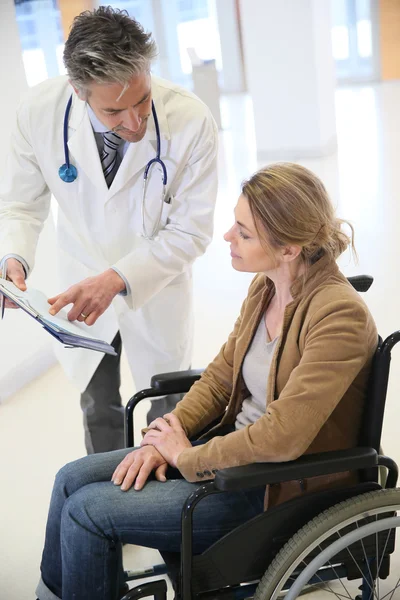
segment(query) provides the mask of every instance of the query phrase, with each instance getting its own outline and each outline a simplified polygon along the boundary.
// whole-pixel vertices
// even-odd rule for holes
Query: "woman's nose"
[[[234,226],[233,226],[223,235],[224,240],[228,242],[232,240],[233,236],[233,234]]]

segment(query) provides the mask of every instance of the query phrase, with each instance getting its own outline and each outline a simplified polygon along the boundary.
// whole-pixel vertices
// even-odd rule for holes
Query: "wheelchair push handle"
[[[372,284],[374,280],[372,276],[366,275],[356,275],[358,276],[353,276],[348,278],[349,283],[352,285],[357,292],[364,292],[368,291]]]

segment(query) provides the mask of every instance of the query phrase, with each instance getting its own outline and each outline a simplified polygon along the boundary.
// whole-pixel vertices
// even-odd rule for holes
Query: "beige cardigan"
[[[188,481],[200,481],[213,478],[218,469],[260,462],[277,462],[294,460],[304,454],[356,447],[371,360],[377,345],[377,331],[373,320],[365,303],[340,272],[335,262],[324,257],[308,269],[307,274],[296,280],[291,289],[293,300],[285,309],[283,328],[271,366],[267,388],[266,413],[252,425],[224,436],[218,436],[218,427],[234,423],[243,401],[248,394],[241,373],[243,360],[258,326],[274,293],[274,284],[263,274],[254,278],[233,331],[219,353],[174,411],[190,438],[223,414],[222,423],[215,428],[216,437],[205,444],[184,450],[178,459],[178,468]],[[268,505],[276,504],[305,490],[348,484],[353,477],[348,473],[314,478],[305,482],[291,482],[271,486]]]

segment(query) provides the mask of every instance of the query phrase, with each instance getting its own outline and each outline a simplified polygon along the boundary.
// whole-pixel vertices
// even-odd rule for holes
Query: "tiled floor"
[[[351,265],[347,256],[340,262],[346,275],[367,272],[375,276],[375,284],[365,296],[383,337],[400,327],[398,306],[400,294],[398,229],[400,221],[400,120],[397,113],[400,102],[400,82],[372,86],[351,87],[337,91],[338,153],[328,158],[303,163],[317,172],[325,182],[339,208],[340,215],[352,220],[356,230],[356,243],[359,254],[359,266]],[[59,367],[55,367],[0,406],[0,471],[1,493],[0,528],[0,600],[22,600],[34,598],[34,591],[37,581],[48,504],[54,476],[59,467],[84,453],[78,394],[71,386]],[[230,331],[247,288],[251,276],[234,272],[230,266],[228,247],[222,239],[223,232],[229,227],[241,180],[257,168],[250,100],[244,96],[233,96],[223,100],[223,112],[226,128],[221,134],[220,171],[221,179],[214,241],[205,256],[198,261],[195,268],[196,329],[194,366],[204,366],[216,353]],[[394,350],[386,420],[384,431],[384,447],[387,454],[400,461],[399,423],[400,353]],[[158,561],[156,553],[129,547],[126,553],[126,565],[132,568]],[[133,385],[124,360],[122,393],[125,400],[133,393]],[[400,574],[399,559],[393,571]],[[316,592],[311,597],[316,600],[320,596]]]

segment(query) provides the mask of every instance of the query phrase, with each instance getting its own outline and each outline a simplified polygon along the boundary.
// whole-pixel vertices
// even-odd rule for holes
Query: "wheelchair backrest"
[[[383,424],[384,412],[385,408],[391,356],[389,352],[382,351],[383,341],[379,335],[378,340],[378,345],[372,362],[367,391],[366,404],[365,404],[359,438],[359,445],[374,448],[379,454]]]
[[[393,334],[383,342],[380,336],[378,338],[376,351],[372,363],[367,392],[367,396],[362,421],[359,438],[359,446],[372,447],[379,453],[382,432],[390,365],[391,355],[391,348],[398,342],[392,339],[397,334]],[[348,278],[349,283],[359,292],[365,292],[369,289],[373,282],[373,278],[367,274]]]
[[[381,439],[389,376],[391,357],[391,351],[394,346],[400,339],[400,330],[390,335],[383,342],[381,337],[378,338],[378,346],[374,356],[371,368],[367,393],[366,403],[363,416],[359,439],[359,445],[371,447],[380,452]]]
[[[380,448],[382,431],[387,392],[389,376],[391,356],[391,351],[394,346],[400,339],[400,332],[395,332],[383,341],[379,335],[377,342],[377,348],[372,362],[365,405],[359,437],[359,446],[366,447],[373,447],[379,454]],[[347,279],[359,293],[367,291],[373,282],[373,277],[362,275],[361,276],[351,277]],[[370,473],[364,473],[366,480],[376,479]]]

